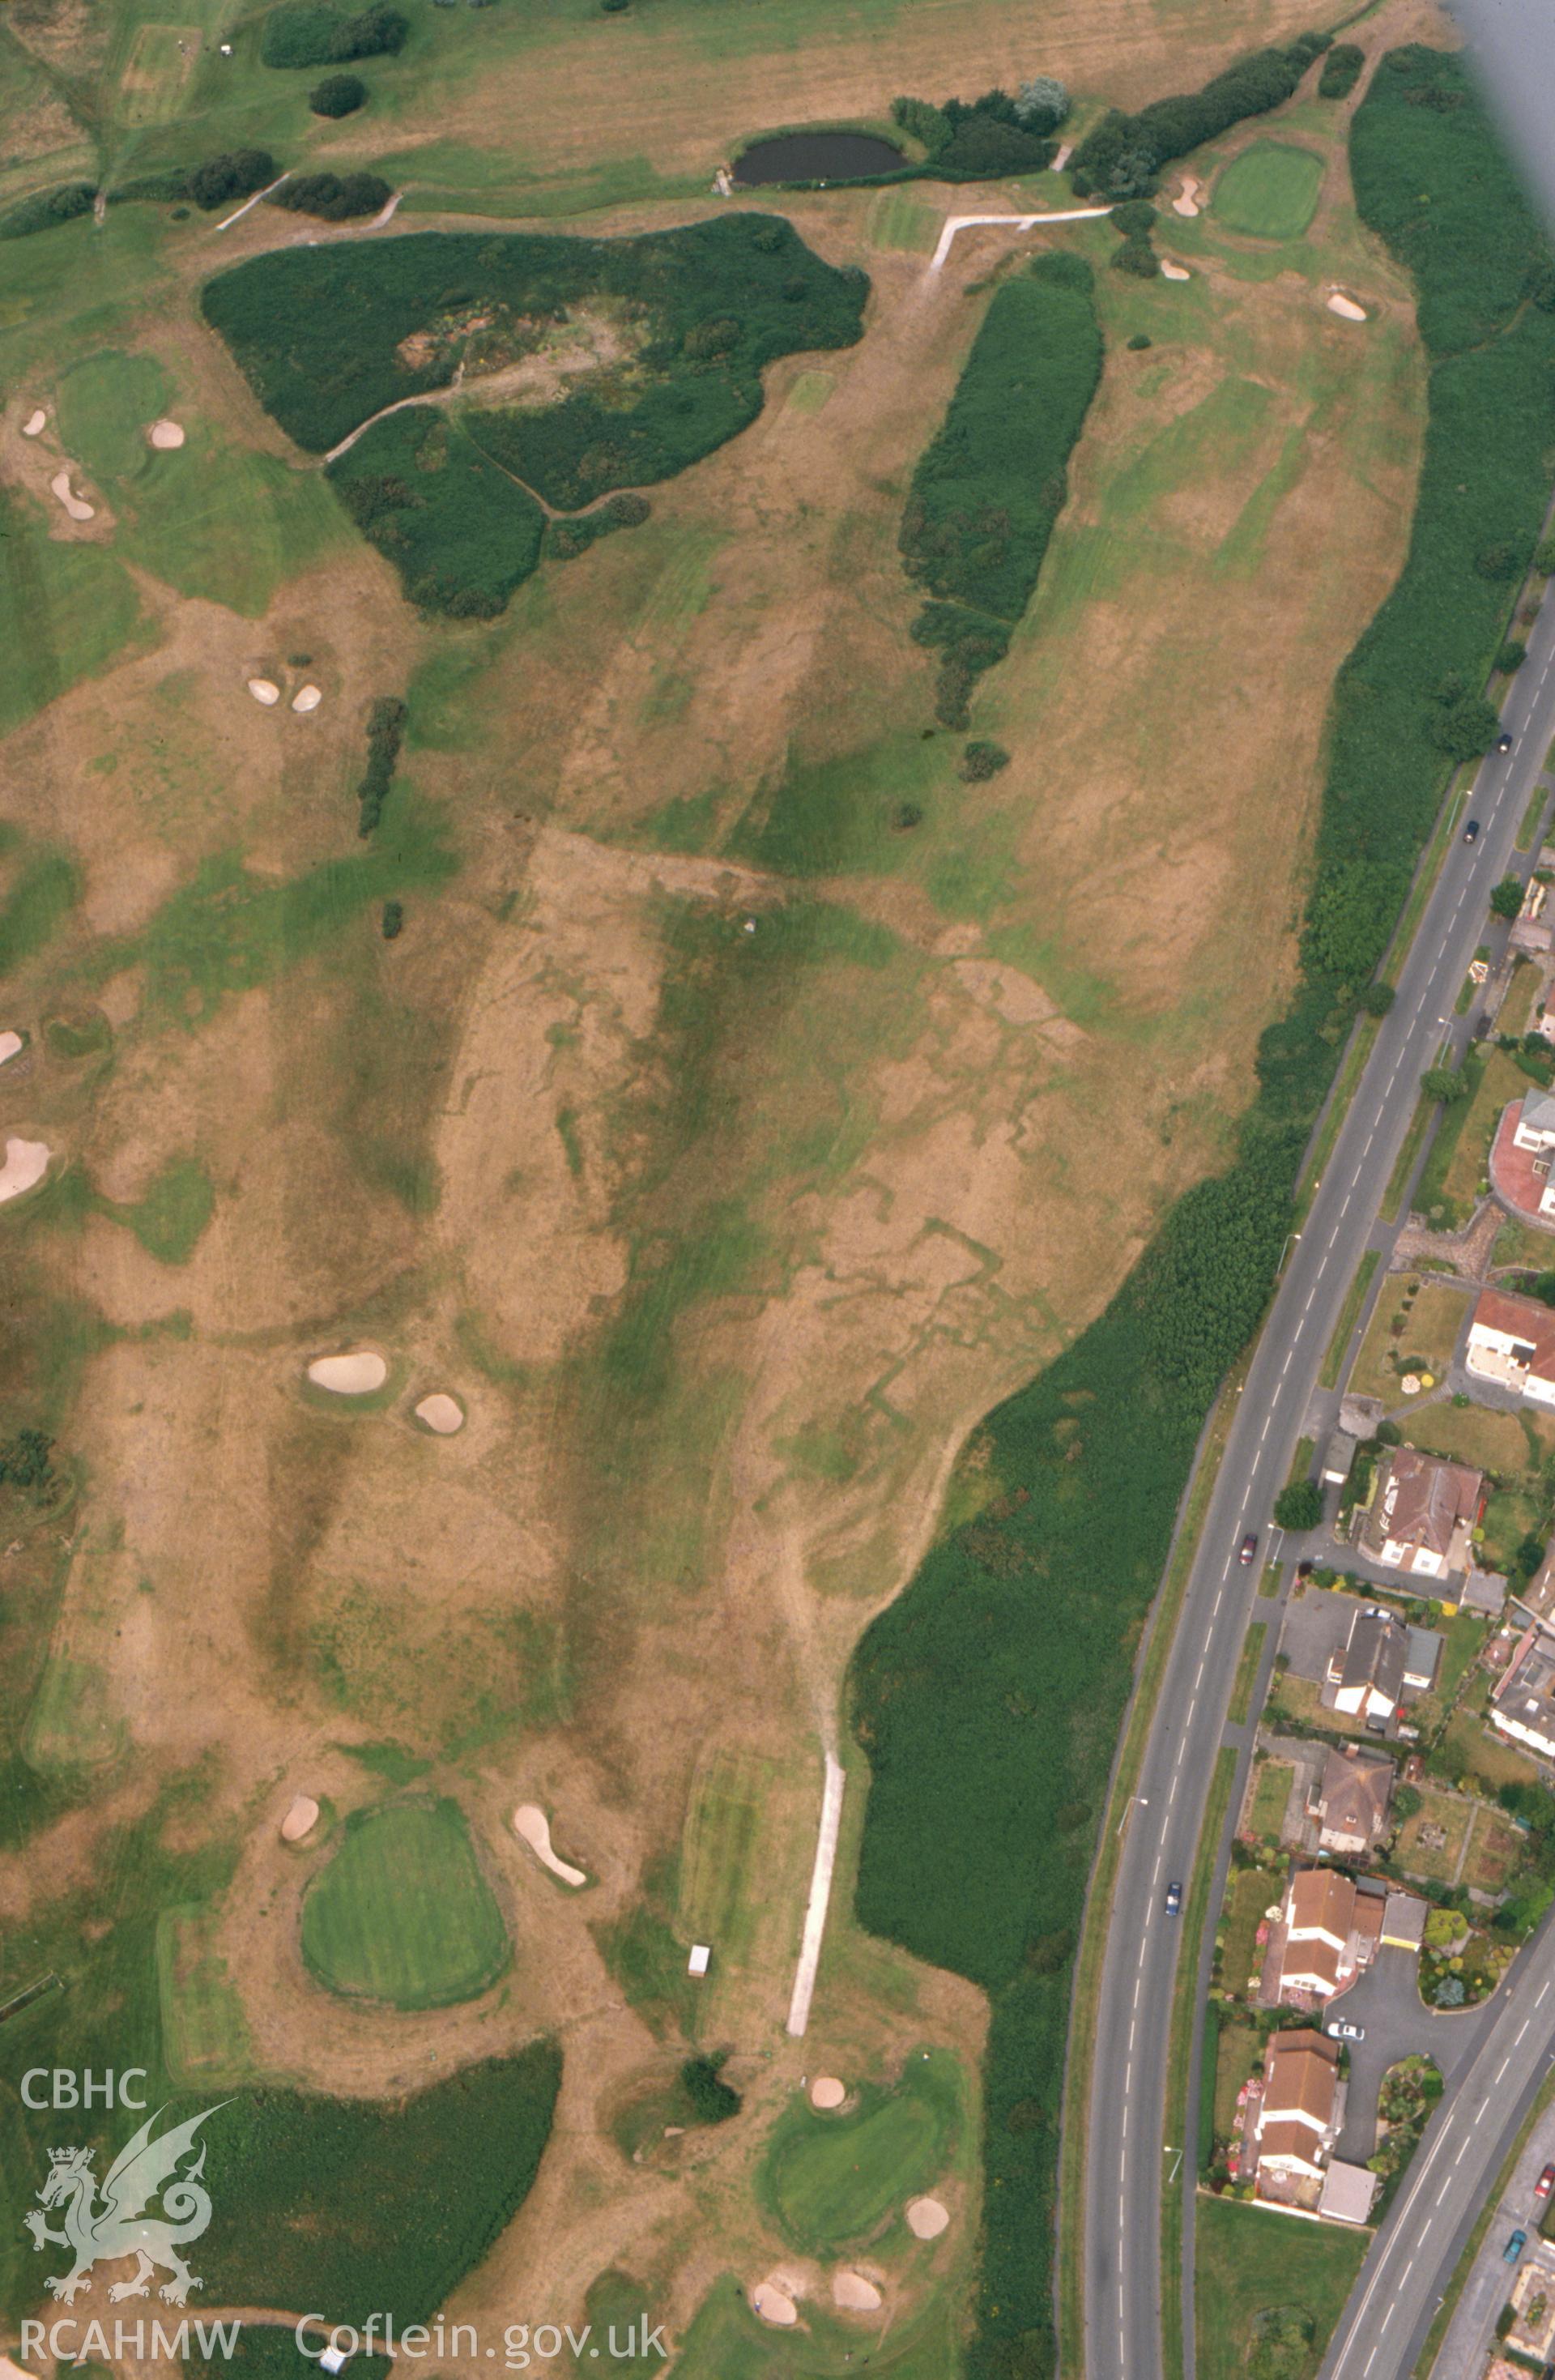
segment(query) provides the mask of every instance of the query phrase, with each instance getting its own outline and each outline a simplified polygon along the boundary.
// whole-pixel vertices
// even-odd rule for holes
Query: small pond
[[[841,182],[897,171],[908,162],[903,152],[884,139],[855,132],[792,133],[761,140],[747,148],[733,167],[732,177],[737,187],[750,187],[816,181]]]

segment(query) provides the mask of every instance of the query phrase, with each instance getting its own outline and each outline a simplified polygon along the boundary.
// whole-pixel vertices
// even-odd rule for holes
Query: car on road
[[[1249,1532],[1243,1539],[1239,1550],[1239,1560],[1242,1565],[1246,1566],[1252,1563],[1256,1556],[1257,1546],[1257,1534]]]
[[[1537,2202],[1543,2202],[1549,2199],[1555,2187],[1555,2163],[1546,2165],[1535,2184],[1533,2196]]]
[[[1466,821],[1462,838],[1465,844],[1473,844],[1477,839],[1480,830],[1480,823],[1476,819],[1471,818]]]
[[[1180,1880],[1169,1883],[1165,1899],[1165,1913],[1173,1916],[1180,1914],[1182,1907],[1184,1888]]]
[[[1518,2228],[1512,2231],[1502,2252],[1503,2263],[1515,2265],[1527,2243],[1527,2235],[1525,2229]]]
[[[1323,2027],[1326,2034],[1331,2038],[1359,2043],[1365,2039],[1365,2029],[1342,2019],[1332,2019]]]
[[[1495,749],[1499,752],[1503,754],[1511,751],[1514,742],[1511,734],[1504,731],[1497,737]]]

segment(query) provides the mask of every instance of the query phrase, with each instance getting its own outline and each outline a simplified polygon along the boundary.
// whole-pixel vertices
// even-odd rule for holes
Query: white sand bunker
[[[834,2109],[842,2105],[845,2097],[845,2086],[840,2079],[825,2075],[817,2077],[811,2085],[809,2095],[812,2107],[820,2110]]]
[[[0,1201],[11,1199],[32,1188],[43,1179],[50,1160],[51,1151],[45,1144],[8,1136],[5,1142],[4,1163],[0,1165]]]
[[[150,443],[153,448],[163,452],[176,450],[185,445],[186,432],[182,425],[170,419],[163,418],[152,424],[149,432]]]
[[[22,1035],[13,1030],[0,1031],[0,1067],[5,1064],[20,1051],[25,1045]]]
[[[1197,178],[1189,174],[1183,176],[1180,193],[1172,201],[1173,212],[1184,219],[1197,217],[1200,212],[1200,195],[1204,185]]]
[[[553,1850],[548,1817],[538,1805],[521,1804],[514,1811],[513,1823],[516,1833],[529,1846],[543,1865],[562,1881],[576,1888],[584,1886],[589,1880],[585,1872],[561,1860]]]
[[[293,698],[291,708],[294,712],[301,714],[310,713],[318,708],[322,699],[321,688],[310,684],[301,687]]]
[[[1330,296],[1327,301],[1328,310],[1348,322],[1366,322],[1368,319],[1366,309],[1342,292],[1335,290]]]
[[[297,1843],[305,1839],[319,1822],[320,1807],[316,1800],[306,1794],[298,1793],[293,1800],[282,1822],[280,1832],[283,1842]]]
[[[374,1352],[363,1350],[314,1359],[307,1367],[307,1377],[313,1385],[335,1393],[356,1395],[370,1393],[381,1388],[387,1377],[388,1366],[383,1356]]]
[[[1165,278],[1175,283],[1184,283],[1190,280],[1191,274],[1186,268],[1163,259],[1160,265],[1161,275]]]
[[[797,2307],[793,2297],[778,2283],[786,2277],[770,2276],[755,2287],[750,2295],[751,2306],[759,2318],[774,2326],[786,2327],[796,2325],[798,2318]]]
[[[72,520],[84,522],[95,518],[95,507],[72,491],[69,469],[66,468],[56,473],[50,482],[51,490]]]
[[[877,2286],[859,2272],[844,2268],[832,2276],[832,2293],[834,2304],[845,2310],[869,2313],[878,2311],[882,2303],[881,2292]]]
[[[919,2197],[909,2203],[906,2211],[906,2219],[913,2235],[921,2240],[931,2240],[941,2235],[948,2227],[950,2220],[949,2212],[942,2203],[931,2197]]]
[[[463,1408],[453,1396],[443,1392],[432,1392],[420,1400],[413,1408],[416,1418],[427,1428],[437,1435],[453,1435],[463,1427],[466,1416]]]
[[[43,408],[36,407],[29,416],[27,419],[21,426],[23,435],[29,438],[35,438],[40,435],[46,425],[47,416]]]
[[[248,680],[248,689],[255,701],[266,707],[273,707],[280,700],[280,688],[272,681],[258,676]]]

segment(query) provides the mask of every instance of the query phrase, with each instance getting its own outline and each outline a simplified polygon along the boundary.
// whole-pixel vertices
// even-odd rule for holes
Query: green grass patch
[[[165,2052],[170,2071],[187,2087],[225,2083],[246,2076],[251,2070],[250,2042],[240,1995],[219,1949],[219,1910],[213,1906],[195,1904],[163,1911],[156,1924],[157,1982]]]
[[[1266,1757],[1257,1767],[1247,1818],[1247,1828],[1256,1840],[1278,1839],[1281,1834],[1295,1772],[1291,1763]]]
[[[1263,2367],[1257,2360],[1261,2349],[1269,2370],[1279,2369],[1282,2380],[1312,2380],[1369,2246],[1369,2234],[1337,2226],[1302,2223],[1229,2198],[1200,2197],[1196,2209],[1195,2280],[1197,2320],[1196,2368],[1200,2380],[1241,2380]],[[1267,2359],[1276,2342],[1282,2357],[1277,2367]]]
[[[0,903],[0,974],[9,973],[35,954],[53,938],[79,897],[79,880],[73,861],[63,852],[41,849],[24,856]]]
[[[952,2155],[962,2118],[962,2083],[958,2062],[946,2051],[912,2052],[894,2088],[861,2085],[857,2109],[841,2117],[820,2115],[803,2103],[788,2108],[774,2127],[761,2175],[761,2192],[790,2245],[804,2252],[824,2255],[873,2238],[912,2195],[938,2176]]]
[[[0,734],[12,729],[87,676],[94,675],[146,638],[149,632],[130,576],[114,554],[91,541],[50,539],[42,514],[21,496],[0,492],[0,645],[8,658],[0,676]]]
[[[485,1991],[509,1963],[511,1949],[503,1919],[480,1869],[464,1816],[456,1802],[445,1798],[395,1803],[356,1813],[347,1819],[339,1847],[311,1886],[303,1905],[302,1950],[310,1971],[333,1991],[384,2001],[404,2010],[437,2008],[469,1999]]]
[[[1174,1980],[1165,2096],[1165,2139],[1181,2145],[1186,2139],[1192,2053],[1198,2026],[1198,1960],[1209,1912],[1213,1874],[1234,1780],[1238,1756],[1233,1747],[1221,1746],[1212,1770],[1183,1919],[1183,1949]],[[1184,2156],[1176,2183],[1163,2186],[1161,2204],[1161,2338],[1164,2368],[1168,2375],[1182,2374],[1182,2243],[1184,2197],[1195,2185],[1197,2162]]]
[[[1516,849],[1524,854],[1532,849],[1538,835],[1539,826],[1549,800],[1549,788],[1545,784],[1537,785],[1530,797],[1520,823],[1516,838]]]
[[[129,1205],[99,1200],[102,1210],[127,1226],[148,1252],[163,1264],[180,1265],[188,1261],[211,1218],[214,1203],[214,1189],[201,1163],[192,1157],[171,1161],[152,1183],[141,1199]]]
[[[722,1951],[739,1951],[748,1936],[754,1854],[760,1836],[765,1798],[775,1775],[775,1765],[740,1746],[719,1749],[698,1773],[684,1834],[680,1879],[681,1925],[693,1940],[717,1945]]]
[[[1396,1221],[1427,1133],[1438,1111],[1438,1103],[1421,1092],[1379,1209],[1381,1219],[1389,1223]],[[1325,1377],[1324,1386],[1337,1385]]]
[[[1248,1717],[1252,1693],[1267,1633],[1267,1624],[1261,1621],[1255,1621],[1249,1626],[1239,1658],[1230,1700],[1229,1721],[1235,1726],[1245,1724]]]
[[[1216,179],[1212,200],[1212,214],[1231,230],[1264,239],[1284,241],[1304,233],[1316,209],[1324,174],[1323,160],[1312,151],[1285,142],[1259,139],[1224,167]]]
[[[1367,1250],[1364,1254],[1345,1296],[1336,1326],[1324,1357],[1319,1375],[1320,1385],[1327,1390],[1338,1389],[1345,1357],[1373,1276],[1380,1260],[1380,1251]]]

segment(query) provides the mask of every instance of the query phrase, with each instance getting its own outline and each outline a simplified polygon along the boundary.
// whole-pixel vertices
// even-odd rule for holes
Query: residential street
[[[1500,2199],[1439,2352],[1430,2380],[1479,2380],[1498,2314],[1506,2301],[1513,2275],[1502,2253],[1512,2228],[1525,2228],[1534,2239],[1537,2204],[1533,2194],[1537,2179],[1546,2163],[1555,2162],[1555,2107],[1542,2113],[1519,2156],[1507,2188]]]
[[[1193,2170],[1192,2141],[1162,2145],[1167,2052],[1181,1926],[1163,1911],[1167,1884],[1189,1876],[1240,1648],[1250,1618],[1275,1619],[1278,1607],[1256,1597],[1262,1560],[1271,1549],[1270,1512],[1315,1406],[1318,1371],[1364,1249],[1391,1247],[1397,1230],[1378,1224],[1377,1209],[1407,1133],[1422,1076],[1447,1038],[1461,1051],[1474,1018],[1454,1019],[1454,1004],[1478,942],[1505,946],[1487,907],[1491,888],[1515,864],[1514,839],[1555,727],[1555,617],[1549,609],[1530,631],[1530,655],[1504,707],[1515,749],[1487,758],[1466,809],[1482,822],[1476,844],[1452,841],[1399,978],[1397,1002],[1384,1020],[1253,1357],[1187,1586],[1124,1846],[1096,2016],[1097,2039],[1087,2135],[1085,2273],[1088,2380],[1133,2380],[1160,2367],[1161,2181],[1181,2148]],[[1531,2092],[1555,2029],[1555,1995],[1538,2004],[1537,2028],[1517,2044],[1512,2082],[1488,2082],[1476,2106],[1489,2113],[1480,2131],[1491,2172],[1517,2118],[1506,2093]],[[1528,1989],[1544,1941],[1523,1957],[1505,2004],[1534,2027]],[[1184,2229],[1184,2313],[1192,2371],[1192,2202]],[[1445,2221],[1430,2242],[1434,2294],[1451,2272]],[[1342,2367],[1346,2379],[1386,2380],[1404,2364],[1367,2365],[1365,2354]],[[1245,1531],[1259,1533],[1259,1561],[1243,1567],[1236,1552]],[[1408,2301],[1430,2303],[1416,2270],[1409,2275]],[[1453,2114],[1451,2097],[1427,2133],[1427,2148]],[[1500,2017],[1492,2017],[1488,2042],[1500,2044]],[[1380,2249],[1362,2275],[1368,2286]]]

